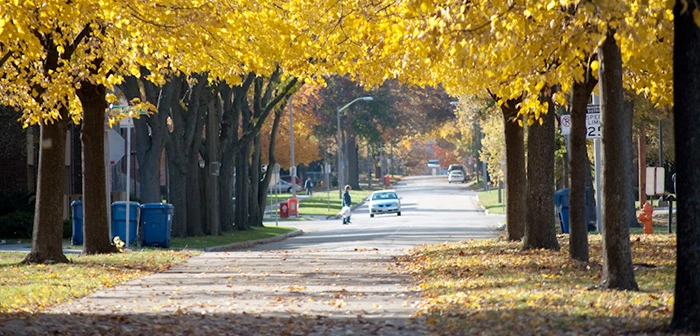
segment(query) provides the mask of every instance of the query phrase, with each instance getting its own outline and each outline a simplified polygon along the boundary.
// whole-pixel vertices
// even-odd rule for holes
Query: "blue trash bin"
[[[558,217],[562,233],[569,233],[569,189],[562,189],[554,192],[554,200],[556,211],[557,217]]]
[[[141,205],[141,226],[143,230],[143,235],[142,246],[148,246],[170,248],[170,240],[174,210],[172,204],[158,203],[148,203]]]
[[[111,226],[112,232],[111,239],[113,240],[115,236],[119,236],[121,240],[125,242],[127,241],[126,234],[126,220],[127,202],[123,201],[115,202],[111,205],[112,216]],[[129,210],[130,208],[129,217],[129,245],[133,245],[136,240],[137,234],[138,215],[139,203],[135,202],[129,202]]]
[[[71,245],[83,245],[83,220],[84,216],[83,209],[83,202],[80,200],[76,200],[71,203],[72,213],[72,234]]]

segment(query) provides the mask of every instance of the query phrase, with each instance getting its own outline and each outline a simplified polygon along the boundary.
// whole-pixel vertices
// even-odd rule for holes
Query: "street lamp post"
[[[342,170],[345,167],[341,166],[343,161],[342,158],[341,132],[340,123],[340,113],[354,103],[361,100],[364,101],[372,101],[374,97],[366,96],[364,97],[360,97],[353,100],[347,104],[337,110],[337,136],[338,154],[337,152],[338,160],[338,165],[337,169],[338,175],[338,184],[340,197],[342,197],[343,187],[344,183]]]

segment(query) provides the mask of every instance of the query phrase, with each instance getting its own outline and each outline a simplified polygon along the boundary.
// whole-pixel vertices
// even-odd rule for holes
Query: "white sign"
[[[587,113],[586,116],[586,139],[596,139],[601,137],[600,113]],[[560,120],[561,131],[562,135],[569,135],[570,133],[572,121],[570,115],[561,115]]]
[[[117,132],[110,128],[107,132],[109,147],[109,161],[110,165],[116,164],[125,154],[125,141],[123,137]]]
[[[647,195],[660,195],[664,194],[665,184],[665,169],[662,167],[646,167],[646,179],[645,183]]]

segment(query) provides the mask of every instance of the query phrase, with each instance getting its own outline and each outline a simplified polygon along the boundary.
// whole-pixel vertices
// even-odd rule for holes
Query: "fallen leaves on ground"
[[[541,250],[521,251],[520,244],[498,239],[449,243],[413,248],[409,254],[398,259],[398,264],[415,276],[425,296],[418,313],[433,324],[437,333],[446,335],[469,334],[503,335],[516,334],[620,334],[632,332],[662,333],[672,317],[673,293],[675,274],[675,235],[633,235],[631,239],[635,276],[641,290],[637,292],[589,289],[600,282],[602,270],[601,236],[590,236],[590,263],[575,262],[568,256],[568,236],[561,235],[559,240],[562,247],[560,251]]]
[[[45,265],[41,264],[29,265],[18,264],[27,253],[0,253],[0,314],[19,312],[34,313],[63,302],[87,295],[104,287],[112,287],[120,283],[152,273],[165,271],[173,265],[181,262],[199,253],[194,251],[147,250],[143,251],[107,255],[69,256],[73,263]]]

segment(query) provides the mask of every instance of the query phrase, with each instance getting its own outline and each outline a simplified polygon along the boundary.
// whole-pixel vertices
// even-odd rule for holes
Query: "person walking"
[[[306,191],[306,195],[310,195],[312,194],[313,182],[312,182],[310,177],[307,177],[307,179],[305,182],[304,187]]]
[[[352,202],[351,197],[349,191],[351,190],[351,186],[350,185],[346,185],[344,189],[346,191],[343,193],[342,202],[342,206],[343,208],[347,207],[348,208],[345,212],[343,216],[343,224],[345,225],[351,223],[350,218],[351,220],[351,208]]]

